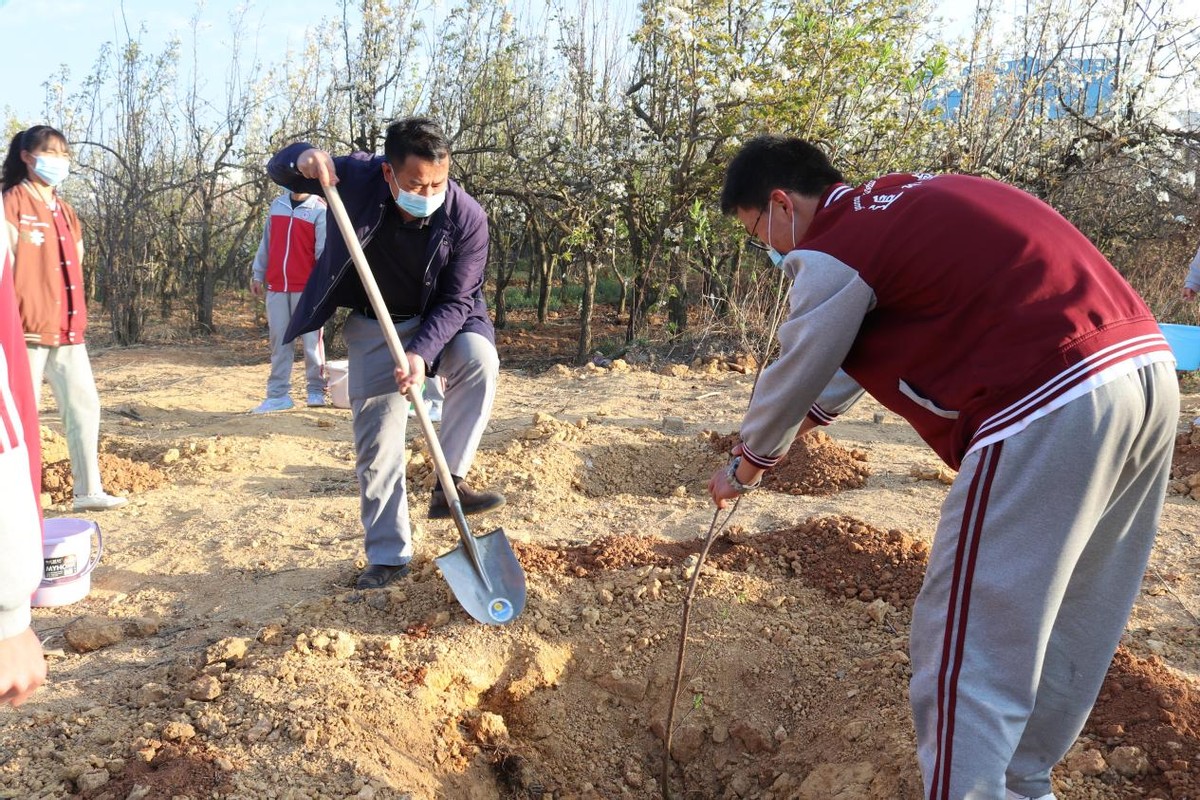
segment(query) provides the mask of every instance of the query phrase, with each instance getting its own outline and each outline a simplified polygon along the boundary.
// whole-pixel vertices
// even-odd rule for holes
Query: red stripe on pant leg
[[[961,574],[966,558],[966,550],[981,484],[985,479],[985,474],[988,467],[985,450],[981,456],[971,482],[963,511],[963,518],[958,538],[950,594],[948,599],[941,662],[938,673],[937,708],[937,741],[935,762],[929,792],[929,800],[937,800],[948,792],[948,785],[943,774],[949,772],[949,760],[942,757],[947,750],[946,729],[948,724],[946,699],[947,677],[951,671],[950,661],[958,600],[959,587],[961,583]]]
[[[958,621],[957,639],[953,661],[954,665],[950,680],[946,730],[943,795],[948,800],[952,759],[957,691],[965,647],[965,637],[968,622],[972,585],[989,497],[1003,443],[999,442],[988,449],[984,480],[971,530],[968,561],[963,579],[962,603]]]

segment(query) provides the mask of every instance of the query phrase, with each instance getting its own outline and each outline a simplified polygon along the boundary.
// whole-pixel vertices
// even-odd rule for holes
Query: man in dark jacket
[[[408,405],[403,393],[436,371],[446,382],[440,440],[466,514],[478,513],[504,505],[501,494],[474,490],[464,481],[489,418],[498,381],[498,359],[483,290],[489,238],[486,214],[474,199],[449,178],[450,144],[440,128],[428,118],[406,118],[387,127],[383,157],[360,152],[336,158],[306,143],[292,144],[275,155],[267,166],[272,180],[294,192],[323,194],[323,187],[336,183],[409,361],[406,377],[396,367],[337,225],[327,225],[327,241],[319,263],[309,279],[284,338],[288,340],[322,326],[338,306],[353,309],[343,329],[349,356],[348,388],[351,403],[368,567],[358,578],[357,588],[380,588],[407,573],[413,550],[405,483],[405,433]],[[440,485],[434,490],[429,515],[432,519],[451,516]]]

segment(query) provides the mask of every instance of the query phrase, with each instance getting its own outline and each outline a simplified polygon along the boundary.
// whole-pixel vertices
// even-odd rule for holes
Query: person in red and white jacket
[[[0,507],[0,616],[0,704],[20,705],[44,682],[47,671],[40,640],[31,627],[31,597],[42,578],[41,517],[39,498],[41,479],[39,424],[22,324],[13,283],[13,260],[8,238],[0,235]]]
[[[1087,719],[1136,598],[1155,536],[1167,485],[1180,405],[1172,353],[1144,302],[1092,244],[1054,209],[1026,193],[996,181],[961,175],[893,174],[851,188],[819,149],[800,139],[762,135],[745,144],[728,166],[721,198],[722,212],[735,215],[792,281],[789,317],[779,330],[780,356],[759,377],[730,466],[712,476],[708,489],[719,507],[758,484],[763,472],[784,457],[796,435],[831,421],[865,392],[905,419],[958,475],[944,504],[912,622],[910,699],[928,800],[1053,799],[1050,770],[1066,754]]]
[[[291,377],[294,358],[294,344],[284,338],[300,297],[325,244],[326,204],[322,197],[312,194],[286,192],[272,201],[261,241],[252,268],[252,291],[257,297],[265,295],[271,351],[271,366],[266,399],[251,413],[264,413],[288,410],[294,405],[290,397]],[[307,401],[308,406],[325,406],[327,383],[322,331],[316,330],[301,335],[306,365]]]

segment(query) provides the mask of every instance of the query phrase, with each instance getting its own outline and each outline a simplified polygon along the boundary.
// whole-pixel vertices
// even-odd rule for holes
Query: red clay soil
[[[835,598],[853,598],[869,602],[880,597],[896,607],[910,608],[919,590],[928,554],[928,544],[900,530],[884,531],[848,517],[811,518],[796,528],[752,535],[735,527],[718,535],[705,564],[724,571],[745,571],[752,566],[758,575],[791,572]],[[1137,779],[1148,798],[1200,798],[1200,765],[1179,755],[1200,751],[1200,698],[1187,683],[1169,672],[1157,659],[1145,660],[1123,649],[1117,652],[1084,734],[1087,748],[1100,750],[1106,760],[1117,747],[1137,747],[1149,758],[1149,771]],[[701,542],[674,543],[627,535],[606,537],[587,545],[553,548],[516,543],[519,558],[529,571],[583,577],[600,570],[677,564],[689,554],[700,551]]]
[[[848,450],[820,430],[796,439],[783,459],[763,476],[763,487],[769,490],[794,495],[827,496],[843,490],[862,488],[871,472],[866,464],[867,456],[862,450]],[[714,451],[727,453],[740,441],[739,432],[723,435],[714,432],[708,435]]]

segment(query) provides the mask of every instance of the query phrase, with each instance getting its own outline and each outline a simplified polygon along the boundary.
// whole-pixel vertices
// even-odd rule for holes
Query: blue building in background
[[[1115,79],[1115,63],[1112,59],[1098,58],[1058,59],[1052,62],[1041,59],[1028,57],[1004,62],[996,68],[997,77],[993,100],[997,104],[1002,103],[1007,95],[1025,96],[1026,92],[1013,90],[1033,84],[1042,84],[1038,97],[1042,105],[1042,114],[1048,119],[1057,119],[1067,114],[1065,107],[1070,107],[1085,116],[1094,116],[1109,107],[1113,96]],[[962,102],[962,91],[956,88],[945,96],[943,104],[945,117],[951,119],[958,115]]]

